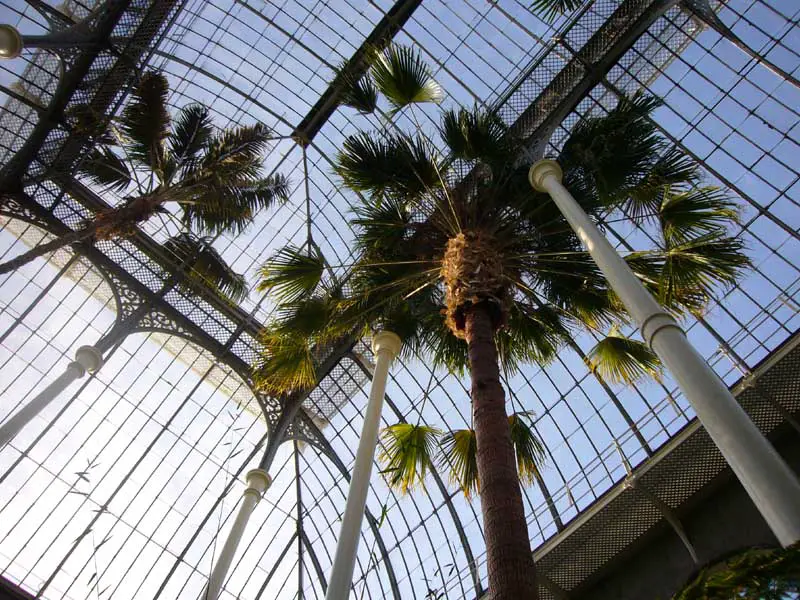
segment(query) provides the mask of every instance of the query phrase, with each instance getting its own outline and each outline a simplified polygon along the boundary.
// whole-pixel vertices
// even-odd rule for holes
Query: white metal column
[[[788,546],[800,540],[800,484],[796,476],[750,419],[722,381],[689,342],[683,331],[671,315],[662,308],[636,277],[625,262],[562,184],[562,171],[555,161],[543,160],[532,165],[529,174],[530,183],[536,190],[548,193],[578,236],[640,328],[642,336],[667,367],[695,411],[699,420],[719,449],[771,529],[783,546]]]
[[[95,373],[102,365],[103,361],[101,352],[93,346],[82,346],[76,350],[75,361],[70,362],[65,371],[34,398],[17,412],[0,425],[0,449],[12,440],[20,430],[24,427],[51,402],[56,398],[74,381],[84,376],[86,372]]]
[[[357,552],[378,435],[382,408],[390,365],[401,349],[401,340],[395,333],[384,331],[374,335],[372,345],[376,360],[369,399],[356,456],[338,541],[326,595],[326,600],[346,600],[349,595]]]
[[[271,484],[271,478],[268,473],[260,469],[252,469],[246,475],[248,486],[243,492],[242,498],[238,513],[214,567],[201,600],[217,600],[226,579],[231,564],[251,514],[265,492]]]

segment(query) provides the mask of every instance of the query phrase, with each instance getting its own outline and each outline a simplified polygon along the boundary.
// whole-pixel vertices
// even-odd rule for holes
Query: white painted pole
[[[679,325],[655,300],[562,184],[562,172],[556,161],[544,160],[533,164],[528,175],[534,189],[548,193],[578,236],[640,328],[643,338],[668,368],[695,411],[699,420],[721,452],[780,543],[785,547],[800,540],[800,481],[750,419],[722,381],[689,342]]]
[[[338,541],[326,595],[326,600],[348,600],[363,519],[378,435],[382,408],[390,364],[399,353],[402,344],[400,338],[392,332],[384,331],[374,335],[372,345],[376,360],[368,404],[352,474]]]
[[[17,434],[24,427],[37,415],[56,398],[74,381],[84,376],[86,372],[95,373],[102,365],[103,361],[101,352],[93,346],[82,346],[76,350],[75,361],[70,362],[65,371],[34,398],[16,413],[0,425],[0,449],[10,442]]]
[[[253,469],[247,473],[246,478],[249,486],[244,490],[238,513],[214,567],[201,600],[217,600],[227,577],[228,571],[250,517],[255,507],[265,492],[270,486],[272,481],[268,473],[260,469]]]

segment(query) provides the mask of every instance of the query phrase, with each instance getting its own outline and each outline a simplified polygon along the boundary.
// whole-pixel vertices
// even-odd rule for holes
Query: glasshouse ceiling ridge
[[[179,215],[165,212],[121,239],[81,242],[4,277],[2,358],[10,376],[2,395],[16,394],[3,418],[61,372],[80,344],[94,344],[108,362],[71,395],[71,401],[2,449],[0,555],[3,577],[42,598],[199,597],[233,519],[246,469],[272,462],[271,483],[243,540],[220,598],[324,597],[376,356],[354,331],[317,350],[316,387],[284,398],[253,390],[260,331],[274,315],[275,303],[254,288],[258,265],[288,243],[317,248],[334,274],[353,260],[352,208],[358,200],[334,174],[334,162],[345,138],[364,127],[433,132],[439,123],[436,106],[410,115],[380,105],[374,117],[341,105],[344,82],[369,70],[368,54],[391,42],[416,48],[446,91],[444,105],[488,107],[529,144],[531,157],[555,154],[579,119],[609,111],[620,95],[642,90],[664,99],[653,120],[665,140],[700,163],[707,181],[725,187],[740,204],[736,233],[750,252],[753,271],[683,323],[689,337],[728,385],[753,376],[757,365],[796,333],[798,323],[800,196],[797,131],[798,10],[773,1],[679,2],[664,0],[595,0],[548,23],[526,2],[399,0],[394,3],[113,0],[85,5],[71,0],[54,10],[42,2],[2,1],[4,19],[26,35],[64,31],[77,21],[90,41],[81,46],[34,51],[2,63],[0,141],[4,262],[36,243],[77,230],[86,220],[124,202],[120,194],[73,175],[96,133],[87,129],[86,113],[103,121],[120,114],[143,73],[156,68],[167,77],[171,112],[193,103],[205,104],[218,127],[263,123],[273,130],[263,173],[288,175],[288,200],[258,215],[248,230],[211,236],[211,247],[247,278],[247,297],[238,302],[197,284],[189,260],[164,243],[183,227]],[[597,333],[576,334],[548,367],[533,365],[504,380],[512,410],[529,411],[547,452],[547,466],[523,495],[533,548],[554,536],[686,427],[695,414],[670,377],[628,385],[606,381],[584,365]],[[373,474],[351,597],[481,598],[486,590],[486,562],[479,508],[433,468],[426,490],[401,495]],[[390,376],[383,421],[470,427],[467,382],[418,358],[398,360]],[[607,234],[622,251],[634,251],[650,241],[642,228],[619,220],[605,223]],[[557,580],[540,590],[544,599],[579,586],[581,581]],[[93,294],[84,278],[107,282],[112,295]],[[44,453],[47,443],[66,450],[56,464]],[[64,275],[74,251],[86,271]],[[187,469],[195,470],[204,490],[185,485]],[[160,394],[177,402],[169,414],[163,402],[144,408]],[[61,532],[50,538],[39,511]],[[57,489],[46,508],[40,490]],[[54,358],[40,365],[33,347]]]

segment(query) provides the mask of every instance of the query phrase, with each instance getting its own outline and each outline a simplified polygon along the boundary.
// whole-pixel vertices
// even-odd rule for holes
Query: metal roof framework
[[[616,91],[646,88],[667,100],[657,119],[666,136],[701,160],[708,174],[743,200],[742,236],[753,246],[755,272],[688,327],[690,335],[726,380],[732,383],[798,328],[798,159],[796,154],[798,90],[752,59],[730,54],[732,44],[682,10],[660,0],[598,2],[549,26],[532,16],[524,3],[409,2],[381,5],[222,2],[112,1],[91,26],[114,41],[106,48],[68,52],[54,62],[37,54],[3,70],[0,89],[8,98],[2,114],[3,188],[27,192],[4,207],[6,249],[72,228],[98,208],[120,201],[71,178],[41,179],[48,166],[69,173],[85,141],[70,125],[69,106],[88,102],[111,115],[144,64],[164,69],[173,84],[173,106],[199,100],[212,106],[219,124],[263,120],[280,136],[268,164],[290,175],[297,186],[289,205],[260,219],[246,235],[216,240],[217,248],[247,272],[283,243],[311,234],[333,264],[348,261],[347,197],[330,173],[331,161],[343,136],[365,125],[385,124],[335,107],[337,84],[332,67],[358,70],[366,44],[390,37],[422,48],[454,103],[493,105],[507,122],[555,148],[579,116],[612,105]],[[217,533],[225,530],[238,494],[236,482],[269,443],[296,440],[280,448],[263,524],[239,557],[225,593],[232,597],[323,597],[369,373],[369,351],[363,343],[342,345],[325,366],[326,376],[284,436],[275,434],[284,407],[273,399],[252,395],[247,386],[258,324],[269,317],[269,302],[250,300],[235,308],[208,293],[188,294],[177,287],[183,269],[158,246],[176,226],[168,221],[147,225],[132,239],[80,249],[81,258],[63,257],[10,276],[3,285],[4,361],[15,374],[2,393],[20,402],[37,386],[30,370],[42,369],[29,348],[41,345],[60,361],[72,345],[97,341],[122,363],[86,382],[57,417],[3,450],[3,513],[11,519],[27,491],[61,486],[49,501],[61,522],[51,530],[36,518],[42,506],[34,501],[0,537],[3,574],[43,597],[184,597],[198,594],[208,573]],[[536,544],[555,537],[580,512],[691,420],[692,412],[671,382],[618,390],[588,373],[579,358],[593,340],[583,335],[552,366],[527,368],[508,383],[513,403],[537,411],[537,425],[551,455],[551,466],[526,497],[531,535]],[[436,475],[427,493],[401,499],[374,481],[354,585],[356,597],[478,597],[484,582],[479,512]],[[100,462],[135,419],[113,417],[114,409],[142,394],[137,381],[118,389],[140,354],[157,344],[162,350],[144,367],[158,374],[147,395],[180,401],[172,414],[152,413],[139,433],[158,423],[132,465],[113,454],[86,491],[69,481],[72,461],[87,459],[85,442],[55,471],[43,449],[70,447],[69,440],[82,435],[98,408],[82,397],[116,398],[101,422],[116,425],[93,462]],[[456,428],[469,421],[465,385],[450,374],[429,372],[421,360],[396,367],[386,421],[419,419]],[[756,47],[759,56],[797,71],[797,15],[763,0],[750,6],[732,2],[715,8],[730,28]],[[185,478],[188,463],[218,488],[186,498],[186,514],[166,509],[156,523],[128,517],[171,502],[166,489],[154,495],[149,482]],[[49,331],[39,319],[43,302],[68,324],[100,299],[94,321]],[[624,222],[606,224],[622,249],[638,246],[644,234]],[[170,473],[159,475],[148,463],[161,451],[166,462],[182,443],[191,448]],[[23,3],[3,2],[17,16],[19,28],[42,27],[44,20]],[[215,429],[224,433],[204,452],[197,441]],[[432,129],[436,111],[421,110],[422,127]],[[181,379],[162,389],[169,369],[182,370]],[[27,522],[37,521],[20,548],[19,530]],[[414,124],[402,113],[393,124],[408,128]],[[86,296],[77,307],[71,297],[80,291]],[[251,414],[257,404],[268,425]],[[215,410],[195,401],[205,394]],[[131,492],[134,480],[148,499]],[[234,399],[226,410],[216,396]],[[132,580],[148,563],[147,575]]]

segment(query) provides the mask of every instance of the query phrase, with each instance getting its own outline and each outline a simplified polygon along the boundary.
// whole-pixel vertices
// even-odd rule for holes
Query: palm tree
[[[362,132],[347,138],[337,159],[337,174],[363,200],[354,210],[356,261],[348,270],[340,296],[314,328],[318,335],[329,323],[339,330],[390,330],[401,337],[406,358],[425,354],[433,366],[471,375],[472,429],[446,436],[446,450],[460,443],[467,459],[474,446],[474,463],[451,454],[450,466],[465,465],[454,477],[459,482],[479,481],[490,590],[496,600],[537,598],[533,561],[523,506],[511,422],[506,413],[500,369],[511,375],[521,363],[544,363],[556,353],[559,346],[577,327],[601,328],[625,320],[624,311],[574,233],[546,194],[534,192],[529,185],[526,147],[495,114],[463,109],[443,112],[438,143],[420,133]],[[587,118],[574,128],[559,157],[566,183],[586,211],[600,220],[624,211],[643,227],[657,228],[662,244],[630,258],[640,276],[678,311],[706,300],[716,281],[729,283],[746,264],[740,241],[726,235],[723,227],[731,218],[729,203],[704,205],[712,194],[691,194],[697,180],[697,168],[687,157],[667,147],[647,118],[660,102],[643,96],[623,99],[607,116]],[[387,473],[402,490],[421,480],[429,462],[432,431],[410,427],[385,431]],[[267,263],[274,280],[281,273],[287,286],[292,272],[278,263]],[[300,294],[310,297],[319,279],[296,286]],[[423,89],[422,79],[400,76],[402,82],[414,81]],[[379,90],[394,89],[375,76]],[[672,200],[677,196],[692,198],[695,204]],[[318,256],[315,273],[321,273],[323,261]],[[402,98],[415,98],[411,85]],[[466,478],[464,471],[475,467],[475,473]],[[390,102],[397,111],[406,104]]]
[[[505,124],[492,114],[463,110],[444,112],[440,130],[447,151],[439,153],[432,141],[419,135],[361,133],[347,139],[338,160],[338,172],[348,187],[368,196],[354,219],[359,257],[349,277],[351,292],[341,318],[388,325],[404,339],[405,348],[432,356],[433,363],[457,372],[468,369],[472,378],[473,422],[490,585],[494,598],[535,598],[530,548],[499,368],[512,373],[520,363],[547,362],[570,331],[581,326],[597,327],[625,319],[621,308],[578,240],[549,199],[529,188],[523,142],[511,138]],[[730,206],[715,192],[691,193],[697,169],[683,154],[668,150],[646,117],[659,105],[654,99],[638,96],[624,100],[606,117],[586,119],[574,129],[559,158],[567,185],[590,215],[607,218],[623,209],[642,225],[656,225],[664,244],[634,256],[641,274],[676,309],[707,300],[715,281],[730,283],[745,263],[740,240],[728,237],[720,225],[731,219]],[[466,177],[452,178],[459,169]]]
[[[112,239],[132,235],[139,224],[160,213],[167,213],[173,206],[179,208],[184,227],[206,235],[214,235],[227,231],[239,232],[248,226],[258,210],[267,208],[287,198],[288,184],[282,175],[263,176],[262,160],[270,140],[270,129],[262,124],[236,127],[219,132],[214,131],[209,109],[201,104],[190,104],[181,109],[172,120],[168,110],[168,82],[162,74],[148,71],[142,77],[119,118],[101,138],[100,144],[89,151],[78,172],[96,185],[123,195],[123,202],[118,206],[99,212],[79,229],[42,244],[0,265],[0,274],[7,273],[41,256],[74,243]]]

